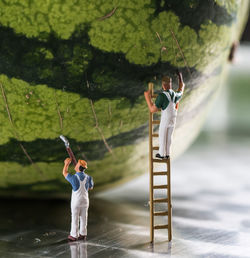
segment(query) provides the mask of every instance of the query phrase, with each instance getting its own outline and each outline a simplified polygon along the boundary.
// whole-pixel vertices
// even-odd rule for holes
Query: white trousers
[[[159,133],[159,154],[162,156],[170,155],[171,146],[172,138],[174,130],[174,128],[173,126],[169,127],[165,124],[165,125],[160,124]]]
[[[79,233],[82,235],[87,235],[87,226],[88,210],[88,206],[79,206],[71,205],[71,228],[70,235],[76,238],[79,237]],[[79,221],[80,223],[80,232],[79,229]]]

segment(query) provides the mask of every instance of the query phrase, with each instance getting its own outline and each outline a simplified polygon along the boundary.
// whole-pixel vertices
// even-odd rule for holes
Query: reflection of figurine
[[[184,89],[185,85],[183,82],[182,75],[179,71],[177,73],[179,81],[179,88],[176,92],[172,90],[172,78],[165,76],[163,76],[162,81],[162,86],[163,92],[158,95],[156,99],[155,104],[152,103],[151,96],[151,92],[149,91],[144,92],[145,98],[149,109],[151,113],[157,112],[161,108],[161,118],[159,130],[159,153],[156,154],[156,157],[161,159],[165,158],[168,159],[170,154],[170,149],[172,137],[176,121],[177,113],[178,103],[182,96]]]
[[[84,172],[87,168],[87,162],[83,160],[78,160],[77,165],[76,163],[74,170],[77,172],[73,175],[68,173],[68,168],[71,162],[71,158],[66,158],[64,162],[63,174],[66,180],[70,182],[72,186],[71,207],[71,216],[72,214],[71,223],[71,231],[68,237],[70,241],[82,240],[86,240],[87,234],[87,221],[89,202],[88,194],[88,190],[93,189],[93,178],[88,175]],[[80,221],[80,232],[79,229],[79,219]]]
[[[88,257],[87,252],[87,243],[81,242],[73,242],[73,243],[71,242],[69,246],[70,246],[70,248],[71,258],[86,258]]]

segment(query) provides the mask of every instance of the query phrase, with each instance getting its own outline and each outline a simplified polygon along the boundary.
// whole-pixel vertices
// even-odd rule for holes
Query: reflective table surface
[[[179,159],[172,162],[172,193],[173,215],[173,242],[167,242],[167,230],[156,230],[154,244],[149,244],[149,238],[148,173],[112,190],[92,195],[90,202],[88,232],[88,241],[68,243],[67,238],[70,227],[70,201],[54,200],[1,200],[0,219],[0,257],[7,257],[129,257],[245,257],[249,257],[250,249],[250,197],[249,150],[250,138],[242,138],[236,139],[221,135],[213,135],[212,140],[208,138],[202,139],[202,144],[196,143]],[[157,182],[162,182],[163,178],[157,176]],[[164,223],[163,218],[158,223]]]

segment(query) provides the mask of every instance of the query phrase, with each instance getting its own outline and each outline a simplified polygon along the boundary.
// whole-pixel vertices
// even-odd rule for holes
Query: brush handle
[[[67,153],[68,151],[69,156],[71,159],[74,165],[78,164],[77,163],[76,159],[70,147],[66,147]]]
[[[65,146],[70,158],[71,158],[72,161],[75,166],[77,163],[76,159],[69,145],[69,140],[68,142],[67,138],[62,135],[60,135],[60,139],[65,143]]]

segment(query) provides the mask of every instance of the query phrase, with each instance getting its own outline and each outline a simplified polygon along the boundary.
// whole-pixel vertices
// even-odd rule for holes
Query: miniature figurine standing
[[[177,91],[172,90],[172,78],[165,76],[162,77],[162,86],[163,92],[158,95],[156,99],[155,104],[152,103],[151,96],[151,92],[149,91],[143,92],[150,112],[155,113],[161,109],[161,117],[159,131],[159,153],[156,154],[156,157],[162,159],[168,159],[170,156],[170,150],[174,128],[176,123],[178,103],[182,97],[185,85],[183,81],[182,74],[178,72],[179,87]]]
[[[68,168],[71,162],[71,158],[66,158],[64,162],[63,174],[66,180],[70,182],[72,186],[71,207],[71,229],[70,234],[67,239],[71,241],[82,240],[86,240],[87,236],[87,224],[88,212],[89,202],[88,191],[93,189],[94,185],[92,177],[86,174],[85,171],[87,168],[87,162],[83,160],[78,160],[78,161],[74,169],[77,172],[73,175],[68,172]],[[80,231],[79,228],[79,220],[80,222]]]

